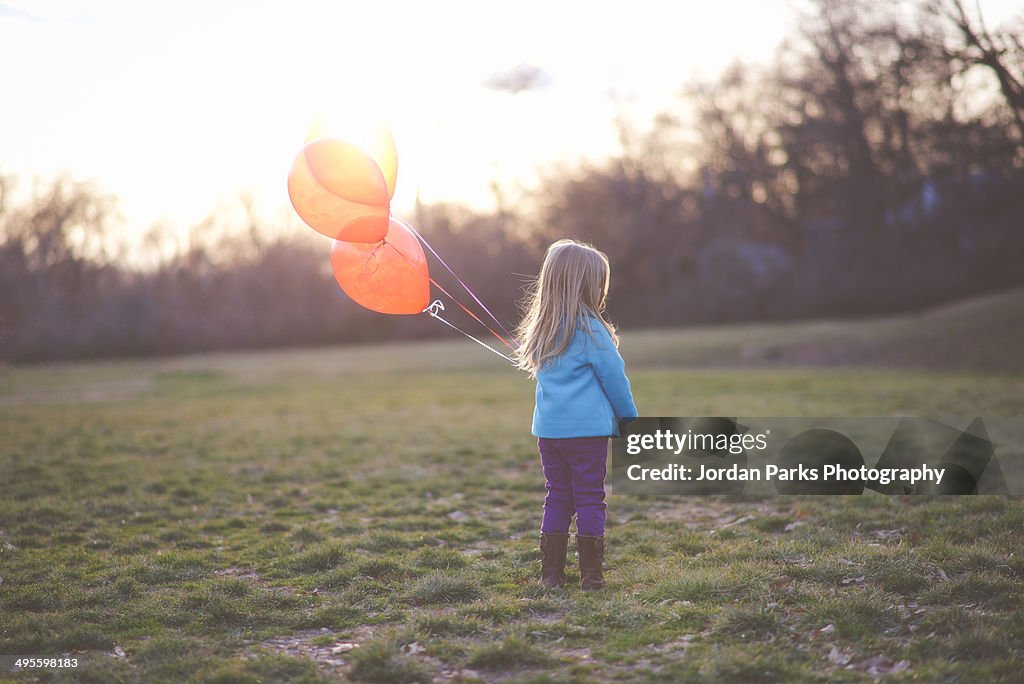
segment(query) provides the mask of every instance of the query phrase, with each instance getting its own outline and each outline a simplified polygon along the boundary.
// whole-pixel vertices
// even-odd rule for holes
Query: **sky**
[[[419,195],[424,202],[455,201],[486,210],[493,204],[492,184],[529,187],[545,169],[599,159],[618,151],[615,118],[621,113],[642,124],[662,108],[677,106],[681,87],[695,78],[710,78],[735,59],[766,61],[795,24],[797,0],[718,0],[713,3],[636,1],[628,3],[522,1],[516,2],[254,2],[182,0],[174,3],[36,0],[0,2],[0,75],[5,103],[0,112],[0,173],[44,178],[65,172],[80,180],[93,180],[118,198],[127,234],[144,232],[157,221],[180,232],[246,193],[265,216],[287,216],[286,175],[316,114],[377,119],[391,127],[399,153],[399,177],[393,207],[408,212]],[[537,66],[544,73],[541,87],[515,94],[487,87],[486,81],[523,63]],[[994,0],[984,4],[992,21],[1005,16],[1016,3]]]

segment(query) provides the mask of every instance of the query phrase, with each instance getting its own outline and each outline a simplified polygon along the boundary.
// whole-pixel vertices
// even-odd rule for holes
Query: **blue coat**
[[[578,326],[568,348],[563,353],[547,362],[537,373],[536,401],[532,430],[533,435],[544,438],[558,438],[619,436],[619,420],[636,418],[638,414],[624,369],[624,362],[603,324],[596,317],[588,317],[593,336]]]

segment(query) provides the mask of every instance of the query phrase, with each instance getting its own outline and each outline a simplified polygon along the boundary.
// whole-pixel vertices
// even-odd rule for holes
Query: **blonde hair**
[[[524,317],[517,330],[522,345],[517,351],[518,367],[535,376],[545,363],[565,351],[571,343],[574,330],[580,326],[593,338],[593,332],[587,319],[592,315],[602,323],[617,346],[618,338],[615,328],[603,316],[610,275],[609,263],[606,255],[590,245],[573,240],[563,239],[552,244],[548,249],[539,275],[529,288],[524,303]]]

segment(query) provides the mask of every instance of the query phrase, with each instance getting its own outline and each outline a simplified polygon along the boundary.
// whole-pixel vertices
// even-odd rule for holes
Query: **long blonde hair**
[[[617,346],[618,340],[615,328],[603,316],[610,275],[609,263],[606,255],[590,245],[573,240],[563,239],[555,242],[548,249],[539,275],[529,288],[524,303],[524,316],[517,330],[521,345],[517,351],[518,367],[535,376],[545,363],[565,351],[571,343],[574,330],[581,326],[588,334],[593,335],[587,318],[594,315],[604,326]]]

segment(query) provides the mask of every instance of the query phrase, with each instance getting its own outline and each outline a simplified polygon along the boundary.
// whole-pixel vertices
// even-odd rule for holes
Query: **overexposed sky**
[[[400,172],[394,206],[401,211],[410,209],[418,190],[425,201],[453,200],[488,208],[492,182],[530,185],[537,168],[601,157],[617,150],[614,119],[619,108],[641,121],[665,105],[695,76],[711,77],[736,57],[752,61],[767,59],[794,24],[794,5],[786,0],[719,0],[715,2],[465,2],[193,1],[161,3],[94,0],[82,1],[0,1],[0,73],[4,103],[0,111],[0,172],[28,176],[69,172],[78,179],[94,179],[119,198],[129,231],[141,233],[158,220],[182,230],[245,191],[267,215],[287,206],[285,176],[315,113],[325,110],[375,115],[391,127],[398,146]],[[546,76],[544,88],[513,95],[484,87],[487,78],[525,62],[541,67]],[[984,4],[991,20],[1003,18],[1016,3],[994,0]]]

